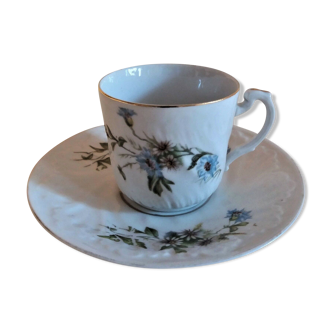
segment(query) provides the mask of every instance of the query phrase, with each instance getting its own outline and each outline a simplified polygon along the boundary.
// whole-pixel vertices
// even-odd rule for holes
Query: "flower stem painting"
[[[240,231],[239,230],[249,224],[248,220],[252,218],[251,213],[252,211],[234,209],[228,211],[225,217],[228,219],[228,223],[225,223],[221,228],[214,230],[210,230],[204,229],[202,222],[191,229],[184,229],[180,232],[170,231],[164,234],[161,238],[157,229],[147,227],[143,230],[139,230],[130,226],[127,228],[119,228],[115,225],[109,226],[105,226],[106,230],[106,234],[98,235],[101,238],[107,239],[116,242],[123,243],[127,245],[136,246],[147,250],[148,243],[156,243],[159,251],[167,250],[171,250],[177,254],[186,253],[190,248],[197,247],[204,247],[210,245],[210,244],[228,240],[230,236],[244,235],[247,234]],[[253,226],[257,226],[255,223]]]
[[[96,169],[97,171],[102,170],[107,168],[107,165],[111,165],[111,161],[110,159],[108,147],[108,143],[107,142],[103,142],[98,144],[101,146],[95,147],[89,144],[89,147],[93,150],[87,151],[79,151],[73,152],[81,155],[81,159],[73,159],[76,161],[84,161],[89,162],[88,164],[83,167],[88,167],[92,165],[96,165]]]
[[[106,124],[105,128],[106,134],[110,142],[112,150],[118,149],[117,152],[120,157],[129,160],[120,165],[116,166],[124,181],[127,181],[126,168],[134,168],[145,172],[147,177],[147,186],[150,191],[160,197],[164,189],[172,193],[172,187],[176,184],[171,180],[166,178],[163,173],[164,169],[176,172],[183,166],[183,159],[188,157],[192,159],[190,165],[187,169],[189,171],[193,169],[196,171],[199,180],[205,183],[217,177],[221,172],[218,160],[218,156],[206,151],[201,150],[197,147],[189,147],[183,144],[175,144],[168,138],[161,140],[157,140],[153,135],[149,136],[145,133],[137,133],[134,128],[134,117],[139,115],[134,111],[126,108],[119,107],[117,114],[124,119],[125,123],[130,129],[132,133],[132,138],[117,137],[113,135],[110,129]]]

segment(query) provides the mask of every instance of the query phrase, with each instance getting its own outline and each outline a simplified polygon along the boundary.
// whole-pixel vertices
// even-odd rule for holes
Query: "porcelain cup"
[[[189,212],[203,205],[219,186],[224,173],[235,159],[253,150],[260,144],[271,128],[275,116],[275,112],[270,92],[250,88],[244,93],[244,102],[238,103],[240,84],[235,78],[219,70],[199,66],[178,64],[153,64],[132,67],[116,71],[105,76],[99,81],[99,93],[111,159],[111,168],[124,200],[135,209],[155,215],[175,215]],[[232,129],[234,117],[248,111],[256,100],[262,101],[266,107],[266,119],[263,128],[252,141],[241,147],[233,147],[228,154],[228,144]]]

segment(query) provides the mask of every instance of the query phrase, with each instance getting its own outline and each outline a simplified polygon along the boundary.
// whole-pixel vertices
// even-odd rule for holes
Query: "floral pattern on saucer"
[[[99,126],[75,135],[55,147],[44,156],[33,169],[28,182],[28,198],[33,213],[42,226],[55,237],[67,245],[86,254],[108,261],[131,266],[150,268],[180,268],[213,264],[243,256],[266,246],[288,230],[300,213],[304,198],[304,183],[298,168],[290,156],[277,146],[265,139],[254,152],[245,155],[233,164],[209,202],[198,210],[185,215],[170,217],[158,217],[137,212],[122,201],[113,173],[103,170],[109,168],[107,142],[104,126]],[[256,135],[234,125],[229,146],[240,146],[249,142]],[[80,154],[87,158],[74,161]],[[84,151],[88,152],[73,155],[73,151]],[[228,240],[217,239],[223,234]],[[174,248],[186,251],[178,254]],[[111,235],[115,235],[114,240],[108,239]],[[176,248],[184,244],[187,248]],[[138,237],[145,235],[148,239]]]
[[[77,151],[73,153],[81,154],[81,158],[77,159],[73,159],[76,161],[89,161],[89,164],[88,164],[83,167],[88,167],[92,165],[96,165],[96,170],[98,171],[106,169],[111,164],[110,155],[109,157],[108,143],[106,142],[101,142],[103,143],[99,143],[100,147],[96,147],[91,145],[88,146],[93,150],[89,151]]]
[[[224,224],[222,228],[213,231],[204,229],[201,222],[191,229],[185,229],[179,232],[170,231],[164,234],[164,237],[160,239],[159,235],[159,231],[153,228],[147,227],[142,231],[130,226],[126,229],[117,227],[116,225],[112,225],[112,227],[106,226],[107,231],[107,235],[97,235],[101,238],[107,239],[116,242],[121,242],[128,245],[137,246],[144,249],[148,249],[146,245],[149,241],[160,243],[160,250],[166,250],[173,249],[176,254],[188,252],[187,251],[190,247],[201,246],[207,246],[213,243],[228,240],[229,236],[240,235],[244,235],[247,233],[239,232],[238,233],[239,227],[245,227],[250,223],[246,221],[252,218],[251,213],[253,211],[239,210],[236,209],[232,210],[228,210],[227,214],[225,218],[228,218],[228,224]]]

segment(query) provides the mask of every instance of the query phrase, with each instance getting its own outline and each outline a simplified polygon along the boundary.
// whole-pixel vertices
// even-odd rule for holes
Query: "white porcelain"
[[[139,212],[130,207],[122,200],[112,172],[108,172],[110,167],[104,127],[97,127],[78,134],[58,145],[44,156],[33,169],[28,184],[28,197],[32,211],[43,227],[59,240],[84,253],[109,261],[132,266],[159,268],[175,268],[211,264],[239,257],[259,249],[274,240],[289,228],[299,214],[304,198],[304,188],[301,174],[292,159],[276,145],[265,139],[255,151],[235,161],[208,202],[198,210],[187,214],[170,217],[153,216]],[[230,149],[246,143],[254,138],[256,134],[234,126],[230,141]]]
[[[247,90],[244,95],[244,102],[237,104],[239,93],[239,82],[229,75],[214,69],[189,65],[167,64],[159,64],[133,67],[117,71],[104,77],[99,83],[99,93],[111,156],[112,169],[116,182],[130,204],[147,213],[166,215],[188,212],[203,204],[218,187],[222,179],[224,172],[233,161],[244,154],[253,150],[264,138],[271,127],[274,117],[274,109],[270,92],[253,89]],[[232,130],[234,117],[247,111],[256,100],[260,100],[266,105],[267,117],[263,129],[253,140],[243,147],[234,147],[227,158],[228,141]]]

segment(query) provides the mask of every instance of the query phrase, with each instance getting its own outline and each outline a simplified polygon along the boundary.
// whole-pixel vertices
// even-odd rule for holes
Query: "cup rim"
[[[98,83],[98,87],[99,93],[112,100],[126,104],[144,107],[165,108],[187,107],[192,106],[196,106],[216,103],[224,100],[230,98],[238,93],[240,89],[240,85],[238,81],[232,76],[227,73],[217,69],[209,67],[194,65],[187,64],[169,63],[158,63],[154,64],[149,64],[132,66],[120,69],[109,73],[102,77]],[[113,73],[137,67],[148,66],[152,65],[175,65],[184,66],[197,67],[203,69],[208,69],[213,70],[227,77],[236,83],[237,88],[235,92],[225,97],[219,99],[206,102],[189,104],[169,105],[151,104],[132,102],[116,98],[109,95],[102,90],[100,86],[102,80],[109,75],[113,74]]]

